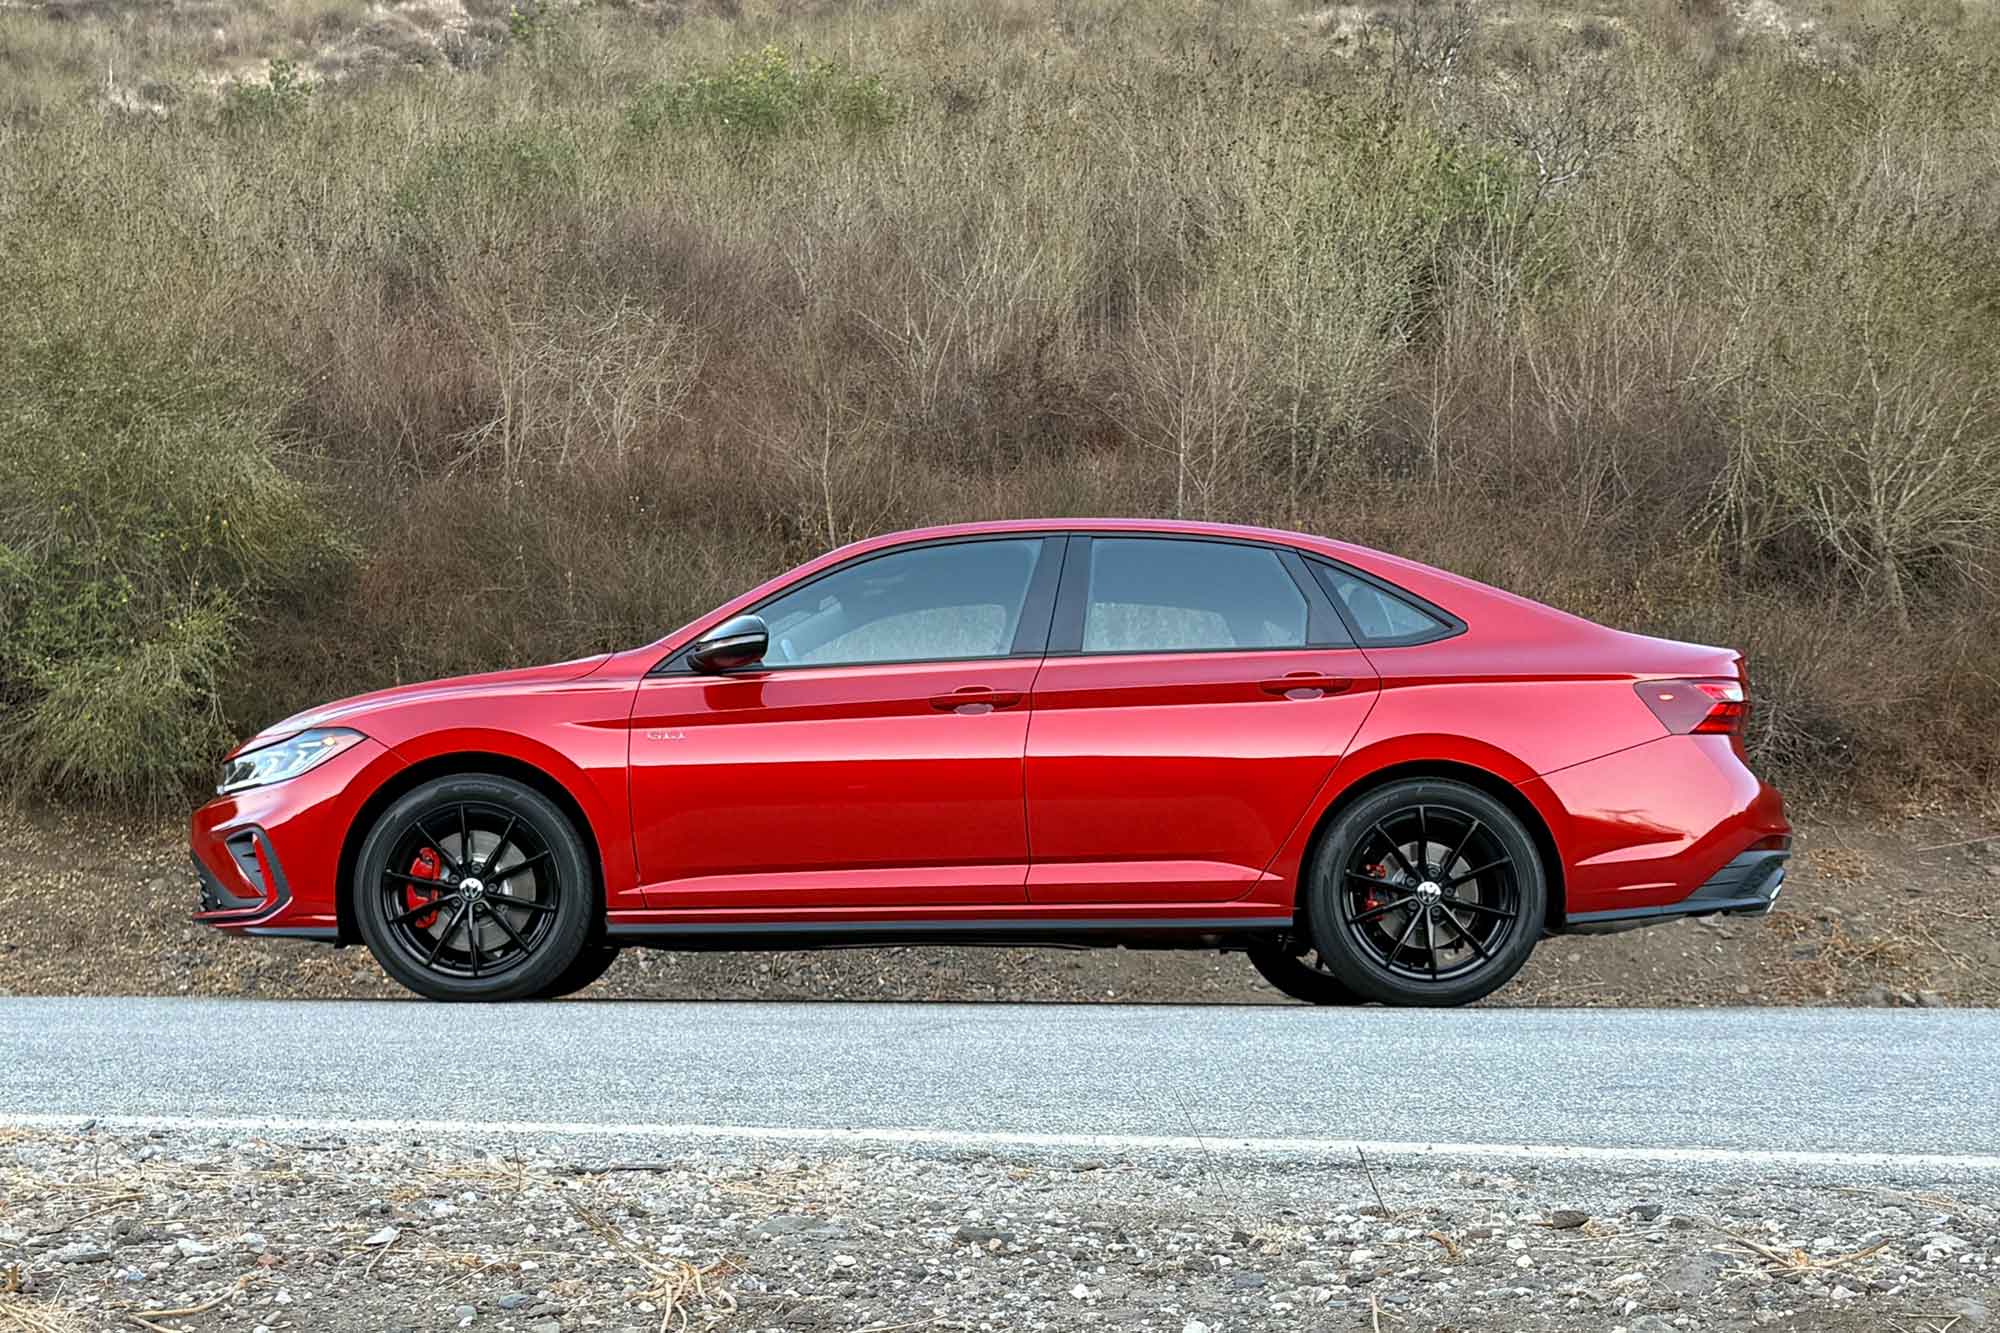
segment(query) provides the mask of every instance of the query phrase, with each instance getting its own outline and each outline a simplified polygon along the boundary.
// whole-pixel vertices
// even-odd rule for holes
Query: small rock
[[[1252,1289],[1265,1287],[1267,1280],[1264,1275],[1254,1272],[1242,1272],[1232,1276],[1229,1286],[1239,1289]]]
[[[50,1257],[57,1263],[66,1264],[96,1263],[108,1261],[111,1257],[110,1251],[102,1245],[86,1241],[76,1241],[65,1245],[53,1252]]]
[[[957,1243],[985,1246],[995,1242],[1012,1243],[1016,1238],[1015,1233],[978,1225],[966,1224],[957,1228],[953,1237]]]
[[[1378,1252],[1366,1249],[1356,1249],[1350,1253],[1348,1262],[1351,1267],[1360,1268],[1374,1261],[1380,1257]]]
[[[267,1248],[267,1239],[261,1234],[253,1231],[245,1233],[238,1238],[238,1244],[253,1254],[263,1254]]]
[[[1916,994],[1916,1003],[1918,1007],[1944,1007],[1946,1003],[1942,993],[1932,990],[1919,990]]]
[[[176,1248],[181,1256],[186,1259],[208,1256],[213,1254],[213,1248],[207,1245],[189,1238],[182,1238],[176,1242]]]
[[[1097,1293],[1080,1282],[1071,1288],[1070,1294],[1074,1299],[1085,1300],[1090,1298]]]
[[[1640,1221],[1650,1222],[1656,1220],[1662,1212],[1662,1205],[1654,1202],[1643,1202],[1635,1205],[1629,1210],[1629,1215]]]
[[[1958,1297],[1945,1301],[1945,1308],[1948,1313],[1962,1320],[1972,1328],[1986,1327],[1990,1320],[1989,1308],[1982,1302],[1968,1297]]]
[[[527,1293],[513,1292],[499,1298],[496,1305],[503,1310],[511,1310],[518,1309],[527,1304],[531,1298]]]
[[[1549,1219],[1549,1225],[1554,1229],[1563,1230],[1579,1228],[1589,1221],[1589,1213],[1572,1209],[1557,1209],[1552,1212]]]
[[[529,1325],[526,1333],[562,1333],[560,1321],[556,1320],[542,1320]]]
[[[1515,1251],[1521,1251],[1527,1248],[1528,1243],[1525,1238],[1518,1236],[1508,1237],[1505,1243],[1505,1248]]]
[[[400,1235],[399,1229],[392,1226],[385,1226],[368,1237],[362,1244],[370,1247],[385,1246],[395,1241]]]
[[[476,1316],[477,1312],[474,1306],[467,1304],[461,1304],[454,1308],[453,1315],[461,1326],[469,1325]]]
[[[1830,1293],[1831,1299],[1837,1301],[1853,1299],[1858,1293],[1844,1285],[1836,1284]]]
[[[1936,1262],[1951,1256],[1966,1248],[1968,1243],[1960,1237],[1947,1233],[1934,1233],[1925,1240],[1921,1249],[1923,1259],[1927,1262]]]
[[[843,1238],[848,1234],[846,1228],[828,1218],[789,1214],[779,1214],[766,1219],[754,1228],[755,1233],[764,1236],[781,1236],[794,1235],[814,1239],[830,1239]]]
[[[1210,1327],[1199,1319],[1190,1319],[1183,1324],[1181,1333],[1210,1333]]]

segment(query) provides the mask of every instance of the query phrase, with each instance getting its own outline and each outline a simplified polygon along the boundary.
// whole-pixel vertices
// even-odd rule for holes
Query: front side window
[[[1081,647],[1084,653],[1155,652],[1305,647],[1307,640],[1308,603],[1276,553],[1266,549],[1213,541],[1136,538],[1095,538],[1089,545],[1090,568]]]
[[[765,665],[838,665],[999,657],[1010,654],[1043,541],[1035,539],[988,540],[913,548],[868,558],[777,597],[759,609],[771,632]]]

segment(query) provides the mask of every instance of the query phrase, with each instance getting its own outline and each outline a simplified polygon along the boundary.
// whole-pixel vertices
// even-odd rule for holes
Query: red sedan
[[[1507,982],[1543,934],[1618,929],[1682,915],[1767,913],[1780,888],[1791,837],[1780,797],[1745,765],[1745,664],[1733,651],[1622,633],[1415,562],[1312,535],[1188,522],[1061,520],[963,525],[874,538],[823,555],[644,647],[575,661],[384,690],[292,716],[242,743],[191,829],[204,923],[235,933],[366,944],[392,977],[433,999],[504,999],[563,996],[599,977],[621,948],[766,949],[896,942],[1092,944],[1239,950],[1282,992],[1317,1003],[1463,1004]]]

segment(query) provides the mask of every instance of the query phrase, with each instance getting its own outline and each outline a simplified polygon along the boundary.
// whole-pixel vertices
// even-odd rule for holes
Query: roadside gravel
[[[1762,1328],[1968,1332],[2000,1326],[2000,1201],[1990,1178],[1949,1188],[1875,1175],[1606,1170],[1569,1164],[1488,1169],[1233,1158],[1094,1157],[1084,1153],[825,1152],[556,1139],[379,1141],[93,1130],[0,1130],[0,1293],[0,1327],[78,1333],[139,1328],[357,1332],[462,1328],[529,1333],[710,1328],[820,1331],[1144,1329],[1204,1333],[1246,1329],[1538,1329],[1636,1333]]]

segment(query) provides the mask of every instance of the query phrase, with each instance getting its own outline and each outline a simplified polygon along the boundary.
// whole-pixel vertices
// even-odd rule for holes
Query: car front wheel
[[[1519,818],[1502,802],[1475,787],[1443,780],[1409,780],[1368,793],[1339,815],[1320,842],[1310,869],[1308,913],[1320,960],[1337,980],[1361,999],[1408,1006],[1468,1004],[1493,992],[1519,972],[1540,934],[1546,898],[1545,873],[1533,839]]]
[[[583,841],[565,814],[542,793],[510,779],[489,774],[441,777],[411,790],[381,814],[360,850],[353,889],[356,920],[364,940],[385,971],[414,992],[438,1000],[511,1000],[540,997],[568,978],[585,948],[599,910],[594,879]]]

